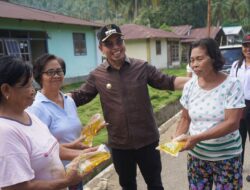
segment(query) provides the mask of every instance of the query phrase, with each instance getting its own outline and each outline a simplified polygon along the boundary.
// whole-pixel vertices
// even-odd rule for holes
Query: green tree
[[[207,0],[194,0],[190,1],[184,0],[49,0],[8,0],[11,2],[44,10],[55,12],[66,15],[83,19],[100,21],[106,23],[115,23],[119,24],[128,23],[135,23],[158,28],[165,25],[168,26],[189,24],[195,27],[201,27],[206,26],[207,16]],[[212,25],[232,25],[241,24],[245,30],[250,30],[250,0],[212,0]]]
[[[246,12],[244,18],[242,20],[242,24],[246,32],[250,33],[250,0],[245,0],[245,6],[246,4],[245,8],[246,6]]]

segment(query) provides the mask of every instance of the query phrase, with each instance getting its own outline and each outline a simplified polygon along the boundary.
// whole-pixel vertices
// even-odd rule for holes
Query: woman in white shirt
[[[247,132],[250,138],[250,34],[249,34],[245,36],[244,37],[242,43],[242,54],[241,58],[237,61],[234,62],[231,68],[230,72],[230,76],[237,77],[240,81],[242,85],[244,94],[246,107],[245,106],[244,113],[241,120],[240,121],[240,126],[239,130],[242,138],[242,145],[243,149],[242,156],[242,164],[244,163],[244,159],[245,145],[247,137]],[[248,175],[246,179],[250,182],[250,175]]]
[[[59,144],[55,138],[50,133],[46,125],[44,124],[34,115],[24,110],[31,105],[34,99],[35,91],[32,85],[32,68],[30,64],[25,63],[21,60],[17,58],[9,56],[0,57],[0,137],[1,141],[0,146],[0,189],[5,190],[17,190],[21,189],[30,190],[66,190],[68,186],[74,185],[80,182],[83,179],[77,175],[77,172],[73,172],[69,175],[65,175],[64,167],[59,157]]]
[[[185,84],[182,96],[180,101],[183,107],[182,115],[174,137],[188,133],[186,140],[186,144],[183,150],[188,150],[187,162],[188,173],[189,189],[212,189],[214,183],[216,189],[242,189],[242,174],[241,153],[242,151],[240,135],[238,130],[239,124],[239,118],[245,105],[242,91],[240,83],[236,78],[230,77],[220,71],[224,63],[223,59],[216,41],[210,38],[206,38],[193,43],[191,47],[190,56],[190,65],[197,77],[193,77]]]

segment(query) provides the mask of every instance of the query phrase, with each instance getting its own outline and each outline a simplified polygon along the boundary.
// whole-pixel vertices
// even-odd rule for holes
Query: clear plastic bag
[[[91,172],[92,170],[102,163],[110,158],[110,153],[108,149],[105,145],[100,145],[97,151],[84,154],[80,155],[70,162],[66,167],[66,173],[68,174],[74,170],[77,170],[78,175],[83,177],[84,176]]]
[[[96,136],[99,131],[107,125],[104,120],[101,114],[96,114],[94,115],[93,115],[88,123],[85,127],[83,127],[81,134],[84,138],[83,142],[82,143],[87,146],[90,147],[92,146],[92,144],[94,136]]]

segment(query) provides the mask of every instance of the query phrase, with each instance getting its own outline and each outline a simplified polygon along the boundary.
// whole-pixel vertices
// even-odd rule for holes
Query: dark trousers
[[[120,149],[112,149],[112,157],[114,166],[117,173],[119,177],[119,182],[123,190],[137,190],[136,177],[136,166],[138,165],[140,170],[149,190],[162,190],[164,189],[162,185],[161,176],[161,172],[162,168],[159,151],[154,149],[158,146],[158,142],[156,142],[139,149],[122,150]]]
[[[246,106],[244,110],[244,114],[243,118],[240,121],[240,125],[239,129],[242,140],[242,149],[243,147],[242,156],[242,166],[244,162],[245,145],[247,137],[247,133],[250,138],[250,102],[249,100],[245,100]]]

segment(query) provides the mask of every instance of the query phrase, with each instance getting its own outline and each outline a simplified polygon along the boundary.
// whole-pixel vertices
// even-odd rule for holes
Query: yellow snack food
[[[159,145],[157,148],[157,149],[169,154],[176,157],[178,156],[180,150],[185,146],[186,142],[184,141],[179,141],[181,142],[176,141],[172,141],[170,142],[164,143]]]
[[[84,154],[80,155],[71,161],[66,167],[66,173],[68,174],[74,170],[77,170],[78,175],[82,176],[82,177],[86,175],[103,162],[109,159],[110,158],[110,154],[109,151],[105,145],[100,145],[100,146],[97,151]]]
[[[82,130],[81,135],[84,137],[83,144],[90,147],[92,146],[93,139],[96,135],[105,125],[106,124],[101,114],[97,114],[93,115],[88,123]]]

